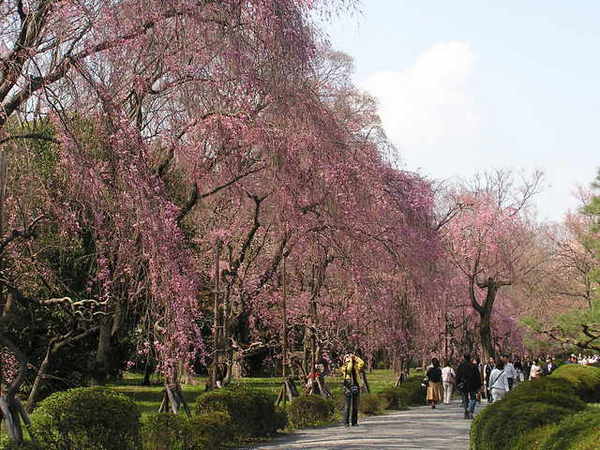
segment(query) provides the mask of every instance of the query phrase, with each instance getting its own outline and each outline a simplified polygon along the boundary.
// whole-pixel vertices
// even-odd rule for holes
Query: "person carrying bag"
[[[345,397],[344,426],[358,426],[358,409],[360,392],[359,377],[360,373],[364,370],[364,361],[355,355],[351,354],[347,354],[344,358],[344,365],[342,366],[343,384],[343,389]]]
[[[510,388],[507,376],[505,372],[505,367],[503,362],[500,358],[496,363],[496,367],[492,371],[490,375],[490,387],[492,398],[492,402],[503,399]]]

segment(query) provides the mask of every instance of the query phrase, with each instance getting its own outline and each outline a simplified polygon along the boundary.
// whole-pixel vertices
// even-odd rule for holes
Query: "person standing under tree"
[[[441,402],[443,397],[442,380],[442,371],[440,368],[439,360],[436,358],[432,358],[432,366],[428,370],[426,375],[428,380],[427,387],[427,401],[431,403],[431,408],[435,409],[437,403]]]
[[[475,410],[477,399],[477,393],[480,389],[482,384],[480,372],[476,365],[472,363],[470,354],[465,354],[463,362],[459,366],[456,372],[456,386],[458,391],[462,394],[465,419],[472,419]]]
[[[359,381],[361,373],[364,369],[365,364],[363,360],[354,354],[347,354],[344,358],[344,363],[341,369],[343,378],[343,389],[345,397],[344,426],[351,426],[358,426],[358,410],[360,390],[360,386]]]
[[[454,387],[456,374],[453,369],[450,365],[449,361],[445,361],[444,367],[442,369],[442,378],[444,394],[444,404],[448,404],[450,403]]]

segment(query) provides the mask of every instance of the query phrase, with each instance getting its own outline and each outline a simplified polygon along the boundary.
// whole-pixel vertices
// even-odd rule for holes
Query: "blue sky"
[[[362,14],[337,19],[326,27],[334,47],[355,57],[356,83],[378,97],[384,127],[397,148],[405,167],[435,178],[466,176],[486,169],[498,167],[529,171],[540,168],[546,175],[544,192],[536,199],[540,219],[559,220],[568,209],[576,208],[578,203],[573,194],[577,185],[590,185],[600,164],[600,1],[590,0],[569,1],[511,0],[362,0]]]

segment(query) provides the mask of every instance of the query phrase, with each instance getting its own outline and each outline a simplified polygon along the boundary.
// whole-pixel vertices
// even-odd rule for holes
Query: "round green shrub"
[[[521,383],[507,394],[506,398],[510,399],[518,397],[522,395],[528,396],[535,395],[555,394],[564,395],[571,397],[577,397],[577,390],[574,384],[570,381],[549,376],[540,378],[534,380]]]
[[[380,394],[380,395],[384,402],[384,409],[395,410],[403,410],[407,409],[407,405],[405,402],[405,397],[401,396],[403,391],[395,387],[391,386],[385,388]]]
[[[142,428],[143,434],[144,450],[195,450],[220,448],[225,444],[233,441],[231,417],[226,413],[221,411],[214,411],[187,418],[186,416],[167,413],[154,414],[144,419]]]
[[[30,441],[25,441],[21,443],[17,443],[9,439],[8,435],[1,431],[0,432],[0,450],[43,450],[40,446]]]
[[[600,368],[579,365],[577,364],[567,364],[561,366],[554,371],[550,377],[568,381],[574,385],[579,396],[586,402],[600,402]]]
[[[191,446],[191,436],[192,434],[191,425],[188,419],[181,415],[175,415],[171,413],[158,413],[146,417],[142,423],[142,433],[144,445],[144,450],[188,450]]]
[[[522,435],[537,427],[558,422],[563,418],[573,413],[571,409],[539,402],[529,402],[511,401],[507,399],[488,406],[477,418],[473,423],[471,430],[471,448],[478,450],[497,450],[512,449],[515,443],[520,439]]]
[[[198,399],[196,403],[196,414],[200,415],[217,411],[226,412],[230,417],[232,422],[231,431],[238,437],[254,437],[265,436],[275,433],[282,423],[282,414],[276,410],[274,396],[240,386],[233,386],[227,388],[215,390],[202,395]]]
[[[588,440],[591,435],[595,435],[595,448],[598,448],[598,441],[600,438],[600,408],[590,408],[572,415],[561,421],[551,434],[550,432],[543,443],[544,450],[556,450],[579,449],[578,445],[584,445],[585,441]]]
[[[589,434],[579,439],[568,448],[570,450],[597,450],[599,445],[600,437],[600,432],[599,428],[594,430],[591,430]]]
[[[90,450],[94,449],[113,450],[141,450],[140,415],[134,402],[125,395],[103,388],[77,388],[70,390],[53,394],[41,402],[38,407],[31,416],[33,432],[41,446],[47,450]]]
[[[408,406],[417,406],[426,404],[426,390],[421,384],[422,377],[418,378],[414,377],[416,378],[411,378],[407,381],[401,384],[395,388],[402,403]]]
[[[234,441],[232,430],[232,420],[228,413],[220,411],[214,411],[197,415],[193,417],[189,420],[189,424],[191,432],[191,438],[189,442],[191,443],[190,450],[209,449],[221,448],[227,443]]]
[[[570,396],[565,394],[544,392],[529,392],[523,391],[511,396],[510,394],[505,397],[505,401],[509,401],[515,405],[515,402],[524,403],[538,402],[571,409],[575,412],[584,410],[587,404],[574,395]]]
[[[384,411],[386,401],[380,396],[376,394],[362,394],[359,399],[358,410],[362,413],[366,415],[373,415],[380,414]]]
[[[522,435],[514,445],[513,450],[542,450],[542,446],[548,435],[552,433],[558,426],[556,423],[549,425],[538,427]]]
[[[301,428],[311,426],[316,426],[329,423],[333,420],[335,409],[333,401],[314,395],[301,396],[294,399],[288,408],[287,412],[290,425],[296,428]]]

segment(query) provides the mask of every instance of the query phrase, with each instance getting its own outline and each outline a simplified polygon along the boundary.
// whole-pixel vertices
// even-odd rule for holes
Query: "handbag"
[[[456,384],[456,390],[460,392],[464,392],[466,387],[466,385],[465,381],[462,380]]]

